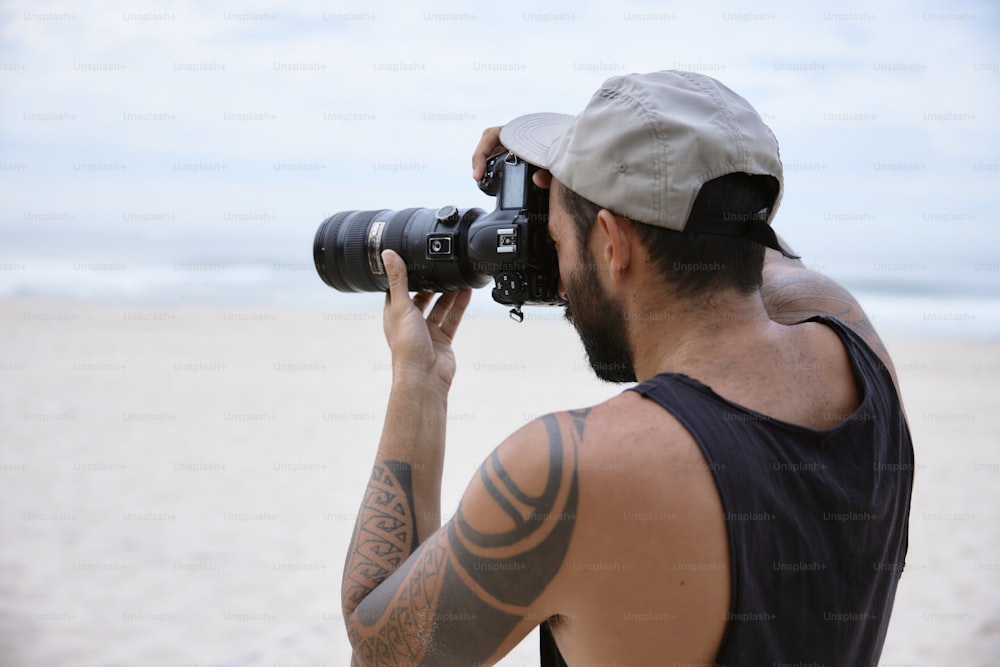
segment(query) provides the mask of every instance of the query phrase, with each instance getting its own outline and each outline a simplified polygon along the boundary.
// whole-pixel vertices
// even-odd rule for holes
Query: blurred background
[[[325,216],[340,210],[454,205],[493,208],[470,179],[470,153],[482,129],[540,109],[576,114],[603,80],[618,73],[682,68],[715,76],[751,100],[779,138],[787,174],[786,194],[775,225],[807,262],[858,290],[882,328],[991,336],[999,333],[1000,232],[993,215],[1000,172],[1000,18],[991,2],[851,2],[828,6],[775,1],[746,8],[740,3],[575,3],[573,7],[512,2],[471,5],[445,2],[230,3],[144,2],[37,3],[9,0],[0,10],[0,296],[57,296],[173,302],[216,299],[329,304],[339,298],[315,278],[311,262],[312,233]],[[484,290],[475,301],[494,311]]]
[[[806,3],[669,2],[557,3],[359,2],[0,1],[0,491],[0,665],[340,666],[350,661],[337,598],[340,570],[380,426],[390,367],[381,337],[382,295],[341,295],[322,284],[312,264],[313,233],[324,218],[340,210],[494,205],[472,182],[470,155],[484,128],[536,110],[577,113],[602,81],[615,74],[679,68],[713,75],[750,100],[778,136],[785,165],[785,195],[774,226],[806,262],[850,287],[891,345],[919,450],[910,556],[887,641],[884,665],[995,664],[1000,651],[999,474],[996,397],[1000,368],[1000,232],[996,217],[1000,164],[1000,12],[991,0]],[[442,507],[452,508],[478,463],[510,430],[547,411],[594,403],[618,390],[594,381],[560,309],[530,309],[519,326],[480,289],[456,345],[462,366],[453,393]],[[507,667],[537,664],[535,645],[527,641],[502,663]]]

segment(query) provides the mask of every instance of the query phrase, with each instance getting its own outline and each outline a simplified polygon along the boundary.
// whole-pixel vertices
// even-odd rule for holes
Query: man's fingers
[[[427,318],[428,323],[437,325],[450,340],[457,330],[466,309],[471,300],[471,289],[468,288],[441,294]]]
[[[499,138],[501,127],[490,127],[485,130],[480,141],[476,147],[472,156],[473,178],[477,180],[481,179],[485,173],[486,165],[488,158],[496,153],[499,149],[503,148]]]
[[[440,325],[441,330],[449,339],[453,338],[465,312],[471,300],[472,290],[467,288],[454,292],[455,296],[447,315]]]
[[[414,294],[412,301],[419,311],[423,313],[434,296],[433,292],[420,291]]]
[[[541,189],[551,189],[552,175],[547,169],[539,169],[532,176],[533,183]]]
[[[454,292],[441,293],[430,312],[426,318],[428,323],[440,325],[447,317],[455,296]]]
[[[387,313],[390,309],[405,307],[402,304],[412,303],[420,312],[424,312],[435,296],[432,292],[418,292],[410,298],[408,288],[408,280],[405,262],[394,250],[385,250],[382,254],[389,286],[386,302]],[[454,335],[465,311],[471,300],[472,289],[467,288],[440,295],[431,310],[426,316],[427,322],[439,326],[443,333],[450,338]]]

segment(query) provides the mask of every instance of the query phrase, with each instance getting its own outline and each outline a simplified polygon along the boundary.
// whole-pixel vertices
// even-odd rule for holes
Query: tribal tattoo
[[[550,583],[564,562],[576,519],[579,491],[577,452],[589,410],[541,417],[546,435],[548,469],[540,493],[527,493],[517,480],[525,478],[493,453],[480,468],[479,481],[489,503],[506,519],[490,530],[477,517],[467,516],[460,506],[453,518],[409,555],[416,542],[412,492],[408,482],[409,467],[404,464],[387,462],[374,470],[350,550],[344,579],[345,597],[356,610],[344,605],[356,665],[477,664],[490,659],[519,625],[524,633],[544,619],[526,619],[527,610]]]
[[[374,588],[395,571],[410,555],[418,545],[412,486],[412,469],[408,463],[388,460],[374,467],[364,498],[350,549],[351,557],[347,563],[344,575],[345,618]]]
[[[776,260],[765,265],[764,279],[760,294],[771,319],[782,324],[794,324],[818,315],[828,315],[838,319],[857,333],[884,359],[888,356],[887,351],[860,305],[845,289],[833,280],[819,273],[806,270],[799,261]]]

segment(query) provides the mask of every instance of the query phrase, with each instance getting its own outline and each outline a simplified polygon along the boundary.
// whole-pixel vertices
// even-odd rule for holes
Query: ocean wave
[[[37,238],[21,244],[8,243],[0,257],[0,298],[26,297],[107,301],[157,305],[254,303],[334,310],[379,312],[383,302],[381,295],[341,294],[322,283],[313,265],[310,238],[263,239],[250,237],[212,237],[206,236],[159,239],[62,237],[59,243],[41,243]],[[883,333],[1000,338],[1000,262],[957,262],[950,265],[910,262],[914,266],[879,265],[857,261],[856,265],[824,269],[857,297],[878,329]],[[479,290],[470,309],[479,316],[506,318],[508,309],[491,302],[488,290]],[[552,315],[527,312],[528,320]]]

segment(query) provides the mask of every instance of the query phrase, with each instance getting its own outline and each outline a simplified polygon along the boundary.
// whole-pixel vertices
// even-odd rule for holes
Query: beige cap
[[[578,116],[542,112],[516,118],[501,129],[500,138],[506,148],[526,162],[546,169],[571,190],[605,208],[631,219],[680,231],[684,229],[702,184],[732,172],[773,176],[779,188],[773,205],[752,221],[732,219],[732,225],[715,225],[711,231],[717,233],[767,237],[766,246],[775,237],[769,226],[783,194],[783,173],[777,140],[753,107],[743,98],[711,77],[691,72],[665,71],[617,76],[606,81]]]

